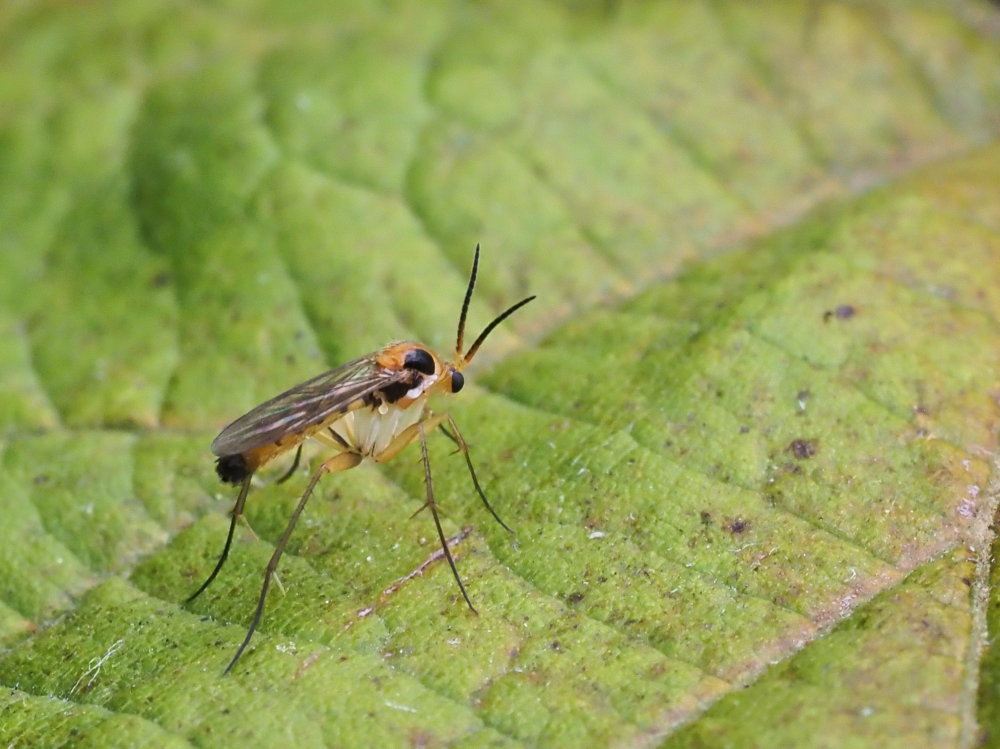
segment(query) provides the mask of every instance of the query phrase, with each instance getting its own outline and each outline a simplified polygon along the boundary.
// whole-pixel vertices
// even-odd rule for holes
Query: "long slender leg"
[[[398,434],[381,453],[374,456],[374,460],[378,463],[385,463],[393,458],[412,441],[417,438],[420,430],[434,430],[443,420],[447,418],[447,414],[427,414],[420,422],[411,425]]]
[[[459,450],[463,455],[467,464],[474,486],[478,494],[485,506],[498,523],[509,532],[513,534],[513,531],[499,516],[493,508],[487,498],[479,482],[471,460],[469,448],[462,435],[453,417],[449,413],[446,417],[449,425],[454,433],[449,432],[447,428],[442,424],[439,425],[442,432],[455,442]]]
[[[286,545],[307,502],[321,477],[327,473],[335,473],[355,467],[363,460],[358,454],[345,452],[334,456],[323,463],[312,477],[288,522],[265,569],[264,578],[257,605],[246,635],[224,673],[229,673],[248,645],[261,619],[265,602],[271,579],[277,567]]]
[[[288,480],[295,472],[299,464],[303,447],[301,442],[298,447],[292,464],[288,470],[274,483],[281,484]]]
[[[417,426],[421,449],[422,459],[424,467],[426,494],[426,505],[430,508],[439,537],[442,548],[461,592],[467,604],[472,612],[478,614],[469,597],[461,580],[442,528],[434,499],[431,472],[425,432],[422,422],[418,422]]]
[[[261,538],[256,533],[244,514],[244,523],[254,541],[260,542]],[[274,573],[273,578],[274,582],[283,595],[286,593],[285,589],[277,573]]]
[[[417,437],[420,429],[434,429],[448,416],[444,414],[433,415],[428,411],[421,421],[411,425],[398,434],[382,452],[374,456],[375,462],[380,463],[387,462],[393,458]],[[409,517],[414,517],[429,506],[426,501],[420,508]]]
[[[208,577],[196,591],[186,599],[185,603],[191,602],[201,594],[213,581],[221,570],[228,556],[234,535],[235,527],[242,514],[253,474],[249,474],[244,480],[232,511],[230,525],[225,543],[222,551],[213,570]]]

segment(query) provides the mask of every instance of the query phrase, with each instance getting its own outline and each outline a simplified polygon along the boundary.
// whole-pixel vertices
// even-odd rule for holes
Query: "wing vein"
[[[352,361],[323,373],[304,382],[254,408],[225,427],[211,445],[212,452],[219,457],[244,453],[292,434],[299,434],[322,425],[360,405],[365,397],[402,379],[402,372],[384,369],[378,365],[374,354]]]

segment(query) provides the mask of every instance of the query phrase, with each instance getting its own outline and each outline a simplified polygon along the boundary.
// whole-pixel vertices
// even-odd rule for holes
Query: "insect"
[[[440,427],[464,456],[474,487],[486,508],[503,528],[511,531],[492,508],[478,480],[467,445],[453,418],[446,413],[435,414],[427,408],[427,400],[435,393],[456,394],[464,387],[463,369],[469,364],[488,335],[504,320],[536,297],[529,296],[495,317],[463,355],[465,323],[478,272],[480,249],[477,243],[470,277],[459,317],[454,357],[449,364],[420,342],[398,342],[321,374],[254,408],[224,428],[210,446],[217,458],[216,469],[222,481],[239,486],[224,547],[211,574],[186,602],[194,600],[214,581],[228,557],[238,519],[242,516],[252,477],[264,464],[297,447],[293,465],[278,481],[289,479],[298,465],[304,440],[312,438],[335,450],[313,473],[266,566],[257,605],[246,635],[224,672],[230,671],[246,649],[261,619],[266,597],[281,557],[297,521],[322,476],[350,469],[369,459],[384,464],[415,440],[420,442],[426,497],[424,506],[431,511],[442,549],[468,608],[476,612],[460,578],[441,525],[434,497],[426,437],[428,432]]]

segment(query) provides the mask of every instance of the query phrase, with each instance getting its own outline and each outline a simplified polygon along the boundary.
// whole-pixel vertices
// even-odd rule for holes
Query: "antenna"
[[[462,363],[467,364],[471,361],[478,349],[489,334],[496,326],[507,318],[524,305],[536,298],[536,296],[532,295],[513,305],[492,321],[483,331],[478,337],[463,358]]]
[[[480,246],[478,242],[475,249],[474,261],[466,293],[464,299],[458,325],[456,349],[456,359],[461,358],[464,339],[464,332],[467,315],[475,285],[478,269],[478,265],[480,253]]]

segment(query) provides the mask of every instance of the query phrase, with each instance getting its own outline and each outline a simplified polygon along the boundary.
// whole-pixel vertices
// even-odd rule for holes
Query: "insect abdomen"
[[[236,485],[241,484],[251,472],[250,468],[244,455],[239,454],[225,456],[219,457],[216,462],[216,471],[222,481]]]

